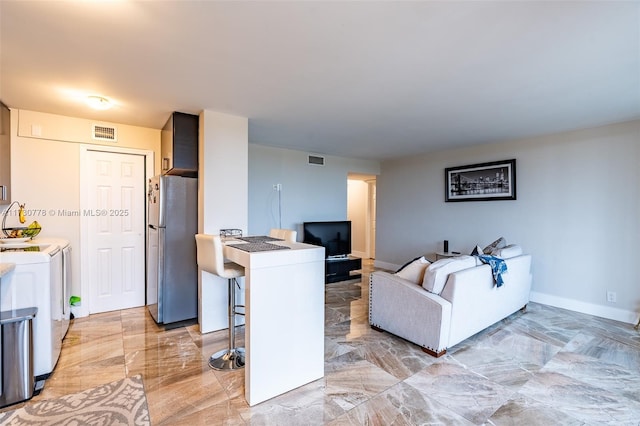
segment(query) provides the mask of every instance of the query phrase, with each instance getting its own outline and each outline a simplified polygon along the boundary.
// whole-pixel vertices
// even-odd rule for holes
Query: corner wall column
[[[248,118],[204,110],[200,114],[198,194],[198,233],[218,234],[220,229],[231,228],[241,229],[246,235],[248,226]],[[227,281],[206,272],[199,271],[198,298],[198,320],[201,333],[228,328],[227,305]],[[242,289],[237,292],[239,304],[244,304],[244,279],[238,279]],[[241,316],[236,323],[241,324],[244,320]]]

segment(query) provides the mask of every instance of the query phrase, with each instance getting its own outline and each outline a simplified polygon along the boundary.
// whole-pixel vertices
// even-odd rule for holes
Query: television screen
[[[306,243],[325,247],[325,255],[327,258],[336,257],[344,257],[351,253],[351,221],[328,221],[324,222],[303,222],[303,229],[304,235],[303,242]]]

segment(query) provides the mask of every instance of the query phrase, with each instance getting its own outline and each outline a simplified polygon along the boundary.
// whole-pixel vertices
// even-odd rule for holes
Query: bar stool
[[[296,242],[297,231],[286,229],[282,229],[272,228],[270,231],[269,236],[274,238],[278,238],[284,240],[284,241],[293,243]]]
[[[209,366],[214,369],[219,370],[232,370],[244,368],[245,362],[245,351],[243,347],[235,347],[235,315],[244,315],[244,313],[235,311],[239,307],[245,307],[242,305],[236,305],[235,298],[235,285],[237,285],[237,278],[245,275],[244,267],[232,262],[224,262],[223,246],[219,235],[195,234],[197,246],[197,264],[203,270],[228,280],[228,315],[229,321],[228,344],[228,348],[215,353],[209,358]]]

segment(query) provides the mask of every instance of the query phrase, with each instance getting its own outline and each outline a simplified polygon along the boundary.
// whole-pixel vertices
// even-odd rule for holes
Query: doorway
[[[348,173],[347,198],[347,217],[352,223],[352,254],[363,259],[375,259],[376,211],[376,175],[370,175]]]
[[[153,169],[153,155],[152,151],[104,147],[81,147],[80,181],[81,243],[81,292],[83,312],[86,315],[141,306],[145,306],[146,191],[147,171]]]

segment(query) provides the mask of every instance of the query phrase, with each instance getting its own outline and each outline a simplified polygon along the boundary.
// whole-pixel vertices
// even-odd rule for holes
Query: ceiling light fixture
[[[112,104],[107,98],[101,96],[93,95],[87,97],[87,102],[89,106],[95,109],[100,110],[105,110],[111,108]]]

